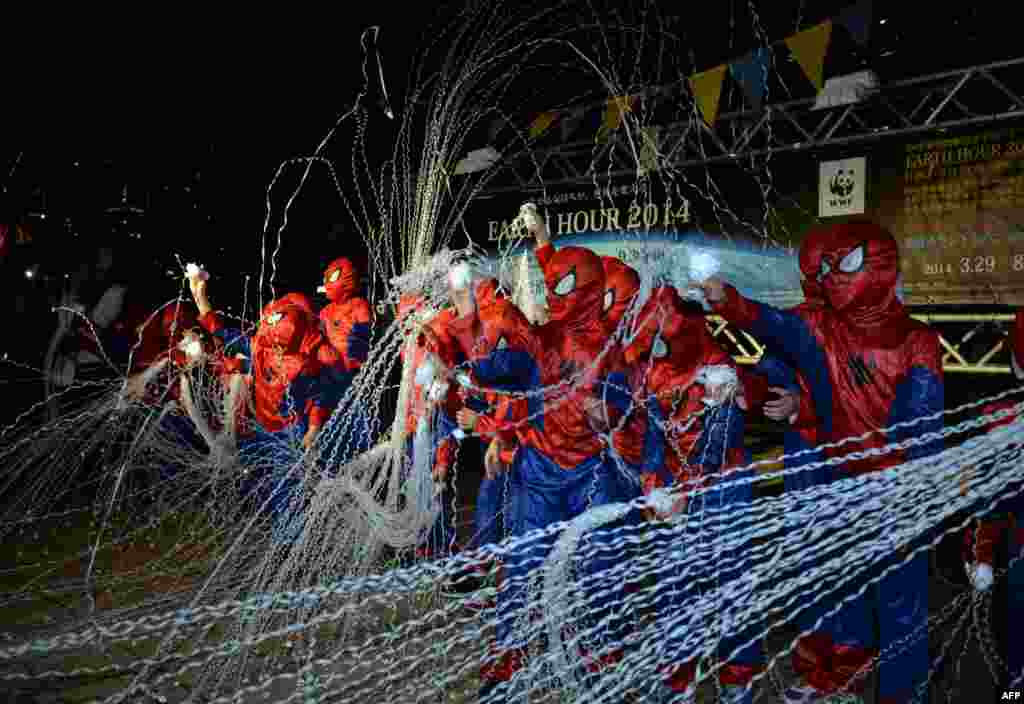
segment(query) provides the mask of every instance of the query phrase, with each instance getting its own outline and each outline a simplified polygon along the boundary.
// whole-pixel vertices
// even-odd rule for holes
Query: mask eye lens
[[[853,273],[858,271],[862,268],[864,261],[864,245],[860,245],[844,257],[839,264],[839,270],[844,273]]]
[[[330,275],[328,281],[329,283],[333,283],[337,282],[341,274],[341,270],[334,270]]]
[[[817,277],[817,279],[820,283],[826,276],[831,273],[831,266],[828,260],[822,260]]]
[[[574,292],[576,285],[576,273],[574,269],[560,279],[554,288],[554,293],[559,296],[564,296]]]
[[[266,323],[272,326],[275,325],[283,319],[283,313],[278,312],[270,315],[266,318]]]
[[[507,341],[504,335],[502,335],[497,342],[494,348],[498,350],[505,349],[508,347]]]
[[[669,352],[667,343],[659,336],[655,338],[652,348],[652,357],[659,359],[667,357]]]
[[[615,293],[613,289],[608,289],[605,294],[604,299],[604,311],[607,312],[614,305],[615,297]]]

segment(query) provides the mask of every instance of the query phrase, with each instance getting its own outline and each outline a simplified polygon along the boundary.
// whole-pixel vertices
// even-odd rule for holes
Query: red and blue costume
[[[198,328],[198,319],[193,305],[176,302],[166,306],[160,311],[152,315],[146,322],[139,326],[137,341],[132,350],[130,368],[132,372],[141,372],[167,355],[172,362],[180,365],[185,363],[185,353],[178,348],[186,333]]]
[[[486,279],[474,285],[475,315],[457,319],[450,324],[449,331],[460,347],[469,368],[469,378],[473,386],[484,390],[464,395],[464,404],[478,414],[473,432],[486,444],[497,441],[501,449],[498,455],[504,464],[512,463],[516,447],[516,424],[529,415],[527,400],[497,390],[523,389],[515,374],[532,364],[526,344],[531,326],[519,309],[498,292],[498,282],[494,279]],[[484,476],[478,491],[474,518],[475,526],[473,545],[482,547],[497,543],[507,534],[508,526],[510,489],[508,472],[503,472],[493,479]],[[541,406],[538,397],[533,408]]]
[[[329,374],[333,376],[332,391],[336,396],[331,405],[338,406],[351,385],[355,375],[368,357],[373,319],[373,312],[367,300],[358,295],[361,285],[359,274],[352,262],[344,257],[332,261],[324,272],[324,282],[320,289],[330,301],[319,313],[322,332],[337,354],[337,361],[326,365]],[[343,463],[352,457],[368,450],[373,444],[370,421],[363,408],[349,405],[345,416],[337,419],[340,431],[332,427],[326,431],[332,435],[331,444],[342,452],[331,457],[332,462]]]
[[[606,285],[605,298],[603,303],[604,313],[608,327],[609,334],[614,334],[617,330],[620,323],[639,292],[641,283],[639,275],[636,271],[617,258],[604,255],[601,259],[605,275]]]
[[[1024,493],[1019,483],[1009,485],[1017,492],[996,505],[995,510],[981,518],[965,532],[964,549],[964,560],[969,570],[983,564],[993,569],[1005,561],[1008,567],[1005,584],[994,587],[1002,590],[1003,606],[1005,610],[1002,629],[997,625],[997,635],[1003,643],[1009,678],[1002,688],[1009,689],[1012,681],[1024,671],[1024,639],[1015,624],[1020,624],[1024,614]],[[1012,369],[1017,380],[1024,381],[1024,308],[1016,314],[1015,323],[1009,334]],[[991,404],[982,410],[987,415],[1015,407],[1020,400],[1007,400]],[[1012,415],[992,424],[988,430],[1012,423],[1019,419]]]
[[[418,553],[422,557],[443,555],[454,548],[456,536],[453,521],[449,471],[454,466],[458,452],[458,443],[453,434],[456,428],[455,416],[462,403],[454,387],[450,389],[436,405],[436,414],[431,413],[430,384],[436,379],[441,380],[443,369],[449,369],[459,361],[459,352],[447,328],[456,317],[454,309],[446,308],[423,323],[423,330],[417,337],[411,360],[407,360],[406,373],[409,377],[410,389],[409,405],[406,412],[406,446],[409,457],[412,462],[413,440],[420,423],[434,420],[432,470],[435,481],[444,483],[444,488],[439,496],[440,512]],[[404,295],[399,303],[398,312],[399,319],[406,319],[414,315],[422,315],[424,301],[418,296]],[[422,385],[416,378],[426,364],[435,366],[435,372]],[[403,348],[402,355],[404,360],[407,350]]]
[[[546,282],[549,322],[524,334],[522,349],[526,354],[502,356],[510,368],[499,372],[478,362],[474,369],[480,379],[500,376],[527,392],[529,420],[517,424],[518,447],[509,470],[512,499],[511,534],[519,537],[562,521],[570,521],[593,506],[632,500],[640,494],[639,480],[611,457],[602,434],[630,409],[630,394],[623,364],[614,345],[609,345],[604,317],[605,277],[601,259],[588,249],[568,246],[557,251],[549,244],[537,248],[536,253]],[[497,662],[484,668],[485,689],[511,676],[524,643],[512,642],[511,625],[524,607],[526,582],[533,567],[549,551],[554,535],[539,536],[505,557],[506,587],[499,592],[498,608],[504,612],[497,631]],[[614,656],[618,617],[607,619],[586,647],[600,659]],[[605,618],[622,598],[621,588],[603,588],[589,599],[588,616],[594,624]],[[585,574],[600,575],[615,561],[607,547],[582,567]],[[609,541],[611,526],[588,536],[594,546]]]
[[[360,278],[352,262],[346,258],[338,258],[328,266],[324,274],[324,284],[321,288],[330,303],[322,309],[319,316],[325,336],[341,356],[339,367],[350,373],[357,371],[366,360],[369,352],[373,313],[367,300],[357,295],[360,288]]]
[[[187,333],[197,334],[198,320],[194,307],[190,304],[175,302],[153,314],[137,328],[138,335],[130,354],[131,363],[129,369],[129,374],[141,374],[152,366],[166,360],[167,364],[145,390],[143,398],[151,405],[162,405],[169,400],[176,401],[180,399],[181,388],[178,376],[188,364],[188,355],[180,347]],[[199,449],[203,446],[203,442],[189,418],[180,409],[162,416],[161,424],[181,444]],[[188,471],[187,467],[171,461],[160,466],[160,478],[166,482],[172,480],[183,470]],[[201,341],[205,349],[211,346],[205,341]]]
[[[237,359],[240,353],[244,359],[239,371],[252,375],[252,433],[240,441],[240,460],[249,467],[249,472],[261,501],[268,500],[276,538],[286,540],[295,536],[301,527],[296,510],[289,510],[300,481],[295,474],[301,451],[301,441],[310,428],[321,428],[333,412],[331,401],[337,395],[331,391],[335,381],[328,368],[336,362],[337,356],[320,333],[318,322],[311,303],[305,295],[292,293],[264,306],[256,335],[251,339],[236,329],[227,328],[214,310],[200,317],[200,323],[208,332],[222,341],[224,357]]]
[[[636,271],[615,257],[603,256],[601,259],[606,281],[605,297],[603,303],[605,320],[608,336],[613,339],[619,332],[619,326],[640,290],[641,280]],[[615,451],[615,461],[628,463],[629,470],[639,474],[643,456],[643,435],[632,432],[634,423],[630,423],[624,430],[614,433],[612,447]],[[616,355],[622,355],[622,349],[616,351]],[[623,357],[628,367],[632,365]]]
[[[839,454],[879,447],[942,429],[942,416],[924,420],[943,411],[944,400],[940,348],[937,334],[910,318],[895,294],[899,270],[898,246],[892,236],[874,223],[838,224],[827,229],[818,278],[830,307],[816,310],[783,311],[742,298],[734,288],[726,287],[724,300],[717,302],[714,309],[726,319],[765,342],[807,379],[810,398],[802,398],[799,422],[816,424],[820,442],[829,442],[874,431],[911,420],[917,423],[885,434],[878,433],[830,452]],[[808,638],[798,646],[794,664],[814,689],[825,692],[864,683],[850,678],[881,650],[927,625],[928,554],[922,553],[897,568],[847,606],[827,624],[827,631]],[[880,701],[887,703],[907,701],[929,670],[927,639],[920,639],[880,665]],[[881,470],[942,450],[940,441],[912,446],[883,455],[847,461],[836,470],[838,479]],[[879,638],[874,637],[874,615],[878,616]]]
[[[730,471],[750,463],[743,445],[744,417],[734,402],[709,407],[704,402],[711,394],[699,375],[703,367],[726,366],[738,371],[732,358],[713,340],[700,307],[684,302],[674,287],[658,286],[638,314],[634,337],[625,351],[625,357],[632,370],[631,385],[638,401],[626,427],[615,439],[626,460],[641,466],[645,494],[657,487],[680,486],[684,497],[689,490],[717,486],[722,488],[687,498],[686,510],[694,517],[681,536],[666,525],[651,549],[665,553],[665,562],[671,563],[671,553],[692,540],[696,546],[701,528],[698,518],[705,507],[729,506],[741,510],[754,499],[748,473]],[[658,669],[666,675],[666,684],[675,692],[691,691],[696,669],[696,659],[683,650],[683,643],[669,637],[662,649]],[[661,571],[661,578],[676,577],[657,588],[656,602],[661,619],[676,619],[696,593],[689,587],[696,583],[693,573],[683,576],[670,569]],[[758,646],[747,646],[720,670],[722,685],[746,685],[763,663]],[[722,653],[731,653],[742,641],[722,643]],[[707,579],[728,579],[728,574],[708,574]],[[627,439],[643,438],[641,447]]]
[[[143,333],[149,334],[151,340],[156,340],[162,319],[158,319],[145,307],[133,301],[129,301],[118,308],[116,318],[105,327],[91,321],[80,321],[76,331],[76,338],[79,345],[79,353],[100,360],[108,360],[120,369],[128,368],[132,371],[136,370],[135,358],[139,353],[138,346]],[[154,361],[160,352],[155,352],[153,357]]]
[[[818,277],[822,255],[827,239],[827,230],[813,230],[804,238],[799,251],[799,265],[805,302],[792,309],[797,315],[806,310],[817,310],[827,306]],[[788,427],[783,436],[784,465],[787,470],[818,462],[825,458],[818,452],[808,452],[818,445],[816,424],[805,423]],[[804,398],[810,398],[810,388],[806,377],[797,371],[769,347],[753,371],[764,379],[768,386],[783,388],[800,394]],[[823,467],[784,475],[784,486],[787,491],[801,490],[826,483],[831,479],[831,467]],[[763,388],[747,395],[751,408],[759,406],[764,402],[767,390]],[[798,457],[789,457],[797,453],[803,453]]]

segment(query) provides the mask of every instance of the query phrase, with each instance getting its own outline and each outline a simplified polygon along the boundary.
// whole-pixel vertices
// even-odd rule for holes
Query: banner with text
[[[898,227],[907,293],[914,302],[959,303],[1024,303],[1024,129],[1014,129],[910,145],[905,150],[902,213]]]
[[[607,232],[674,232],[686,228],[691,219],[689,201],[678,195],[662,194],[641,198],[636,197],[633,183],[596,190],[592,188],[550,193],[545,197],[523,197],[522,201],[531,200],[538,205],[541,213],[546,217],[549,230],[553,238],[584,233]],[[487,238],[490,243],[507,240],[512,233],[511,225],[518,212],[517,206],[502,219],[490,217],[487,222]]]

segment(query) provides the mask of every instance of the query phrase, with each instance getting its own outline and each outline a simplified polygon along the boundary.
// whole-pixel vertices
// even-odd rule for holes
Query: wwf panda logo
[[[829,184],[829,189],[832,194],[839,198],[848,198],[852,193],[855,186],[855,180],[853,170],[839,168],[833,176]]]

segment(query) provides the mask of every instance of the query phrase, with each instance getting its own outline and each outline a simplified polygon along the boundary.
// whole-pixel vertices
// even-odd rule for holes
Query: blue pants
[[[834,466],[824,466],[811,470],[807,470],[792,474],[784,474],[784,487],[786,491],[797,491],[830,483],[834,474]],[[786,456],[811,449],[810,445],[806,442],[799,432],[790,429],[783,435],[784,452]],[[799,457],[785,460],[785,469],[793,469],[827,459],[821,451],[814,451]]]
[[[633,500],[640,494],[639,482],[627,477],[611,458],[597,455],[571,470],[565,470],[530,446],[521,446],[510,469],[511,509],[510,534],[518,537],[559,522],[572,520],[592,507]],[[527,581],[543,563],[557,538],[558,533],[534,537],[505,556],[505,583],[497,596],[501,620],[497,628],[497,643],[502,648],[524,647],[525,643],[511,642],[512,621],[522,614],[526,599]],[[597,530],[585,538],[580,548],[586,550],[597,548],[597,556],[588,560],[581,570],[584,577],[599,575],[619,559],[613,549],[600,547],[612,543],[615,524]],[[609,614],[613,605],[622,603],[622,590],[606,589],[607,585],[596,585],[594,594],[587,601],[588,622],[596,623]],[[615,625],[602,629],[596,641],[588,646],[593,650],[620,640]]]
[[[670,528],[668,524],[656,524],[659,530],[652,549],[658,554],[657,563],[672,565],[668,569],[658,570],[658,585],[655,589],[655,607],[659,620],[667,625],[672,619],[677,619],[672,627],[673,634],[665,639],[659,657],[659,667],[671,667],[693,662],[697,654],[684,642],[687,632],[693,633],[694,625],[685,613],[701,594],[710,593],[719,602],[712,617],[728,618],[730,611],[736,608],[728,598],[717,599],[717,592],[730,583],[740,579],[745,571],[743,560],[751,546],[742,544],[730,549],[714,548],[712,543],[720,545],[727,536],[719,534],[721,529],[703,525],[700,517],[706,512],[726,510],[729,515],[741,514],[753,501],[753,483],[738,483],[752,477],[755,472],[743,471],[719,479],[718,484],[704,494],[691,497],[687,509],[689,517],[685,527]],[[718,648],[719,657],[725,658],[747,641],[754,641],[742,647],[718,673],[723,684],[744,685],[763,663],[763,653],[760,643],[754,639],[760,625],[752,623],[749,627],[724,638]],[[697,624],[701,628],[714,626],[709,624]],[[694,553],[702,553],[695,561]]]
[[[279,544],[288,544],[299,537],[302,527],[302,508],[293,504],[296,492],[301,483],[299,472],[304,471],[296,466],[303,453],[301,443],[306,431],[305,423],[299,423],[277,432],[269,432],[257,426],[253,434],[239,441],[239,458],[247,473],[242,483],[242,494],[255,500],[257,509],[264,508],[271,516],[273,540]]]
[[[168,412],[161,421],[163,432],[173,437],[174,441],[202,452],[201,448],[205,448],[205,443],[196,430],[191,420],[186,416]],[[169,482],[177,478],[183,470],[187,471],[189,467],[184,467],[178,462],[171,460],[162,463],[159,469],[159,475],[162,482]]]
[[[507,534],[509,521],[510,497],[510,478],[508,472],[501,472],[496,479],[484,478],[481,482],[478,494],[474,519],[475,523],[475,531],[473,543],[474,547],[482,547],[499,543]]]
[[[889,653],[878,669],[879,685],[879,701],[885,704],[910,701],[930,670],[927,623],[929,563],[928,552],[924,551],[916,555],[908,562],[901,564],[827,620],[824,625],[834,644],[832,670],[841,683],[863,664],[867,651],[885,651],[898,642],[907,638],[893,653]],[[881,567],[886,568],[904,558],[899,553]],[[859,688],[855,682],[849,688],[855,691]]]
[[[430,556],[442,556],[448,554],[453,548],[457,537],[454,522],[453,500],[455,496],[451,471],[445,481],[445,485],[436,499],[440,504],[440,510],[436,519],[419,547],[424,548]],[[443,413],[438,413],[432,441],[431,471],[433,468],[437,450],[442,441],[449,437],[456,426],[455,422]],[[406,443],[406,454],[411,464],[413,460],[414,438],[410,437]]]
[[[304,420],[282,430],[272,433],[257,427],[253,435],[239,441],[239,456],[248,473],[243,485],[243,494],[254,497],[258,507],[266,504],[272,523],[272,533],[276,542],[283,544],[292,542],[300,536],[303,526],[304,504],[296,504],[296,493],[301,484],[301,474],[310,470],[296,467],[304,452],[302,441],[308,427]],[[369,433],[370,427],[365,414],[356,414],[353,424],[337,427],[338,418],[328,422],[317,440],[318,458],[316,470],[322,475],[333,477],[344,463],[370,449],[373,440]]]
[[[824,466],[817,468],[784,475],[784,490],[794,499],[796,492],[806,491],[830,483],[834,475],[835,466]],[[801,593],[792,609],[803,609],[796,615],[796,623],[801,631],[812,628],[816,621],[832,606],[824,599],[812,604],[813,598],[811,594]],[[784,435],[784,454],[789,455],[812,448],[797,431],[789,430]],[[794,469],[827,459],[821,451],[815,451],[803,456],[785,460],[785,470]],[[786,533],[791,535],[799,533],[805,526],[797,522],[786,526]],[[799,502],[800,507],[813,500],[809,497]],[[795,509],[791,512],[796,515],[799,511]],[[817,565],[807,565],[811,568]]]

